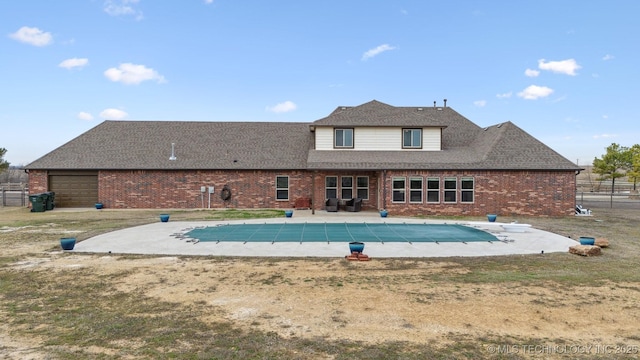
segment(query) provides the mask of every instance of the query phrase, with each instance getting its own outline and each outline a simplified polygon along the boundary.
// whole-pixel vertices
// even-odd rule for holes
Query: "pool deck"
[[[71,252],[128,254],[139,254],[209,256],[287,257],[343,257],[349,254],[347,242],[282,242],[278,243],[250,242],[189,242],[176,236],[196,227],[224,224],[279,223],[338,223],[343,222],[440,224],[444,223],[468,225],[491,232],[501,240],[495,242],[439,243],[426,242],[422,243],[390,242],[365,242],[364,254],[372,258],[448,257],[463,256],[493,256],[519,254],[535,254],[557,252],[567,252],[570,246],[580,243],[566,237],[533,228],[526,228],[525,232],[507,232],[501,227],[501,223],[453,221],[392,217],[382,218],[375,212],[348,213],[344,212],[332,213],[317,211],[312,215],[310,210],[296,210],[292,218],[280,218],[227,221],[179,221],[159,222],[125,229],[99,235],[77,243]]]

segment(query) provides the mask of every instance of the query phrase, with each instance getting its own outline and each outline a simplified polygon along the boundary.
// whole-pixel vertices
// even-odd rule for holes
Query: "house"
[[[88,207],[99,201],[109,208],[281,208],[310,207],[314,210],[323,210],[326,198],[363,198],[363,210],[387,209],[391,214],[414,215],[484,215],[488,213],[507,215],[560,216],[574,214],[576,174],[581,169],[509,121],[482,129],[448,106],[395,107],[374,100],[355,107],[340,106],[326,117],[313,122],[193,122],[171,121],[105,121],[28,165],[30,192],[55,191],[57,207]]]

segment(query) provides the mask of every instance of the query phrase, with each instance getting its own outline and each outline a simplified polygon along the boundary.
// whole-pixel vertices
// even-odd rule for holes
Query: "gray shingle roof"
[[[307,152],[313,142],[313,135],[309,130],[309,123],[255,122],[191,122],[169,121],[106,121],[28,165],[29,169],[306,169]],[[171,143],[175,143],[176,161],[170,161]]]
[[[374,100],[356,107],[339,107],[328,116],[312,123],[256,122],[192,122],[170,121],[106,121],[28,165],[28,169],[211,169],[279,170],[330,169],[372,170],[393,169],[475,170],[488,169],[555,170],[579,170],[580,168],[510,122],[482,129],[450,108],[418,107],[394,107]],[[313,134],[309,126],[367,126],[426,127],[442,127],[442,151],[366,151],[344,150],[319,151],[313,149]],[[175,143],[176,161],[170,161],[171,143]]]
[[[340,106],[327,117],[317,120],[313,124],[317,126],[406,126],[447,126],[442,120],[442,114],[438,114],[444,108],[424,107],[396,107],[374,100],[359,106],[353,107]]]
[[[351,151],[347,150],[335,151],[327,151],[313,150],[309,152],[308,165],[309,169],[328,169],[337,170],[341,169],[392,170],[417,170],[421,169],[430,170],[559,170],[574,171],[580,168],[528,134],[510,122],[506,122],[486,129],[480,129],[469,137],[466,146],[459,145],[444,147],[443,151]],[[443,131],[443,138],[448,129]]]

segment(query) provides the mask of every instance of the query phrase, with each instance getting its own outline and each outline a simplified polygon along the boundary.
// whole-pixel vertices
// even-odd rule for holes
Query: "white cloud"
[[[36,46],[45,46],[50,44],[53,40],[53,36],[49,32],[45,32],[35,27],[30,27],[24,26],[14,33],[10,34],[9,37],[13,39],[18,41]]]
[[[128,116],[129,115],[125,112],[121,110],[112,108],[109,108],[104,110],[100,113],[100,117],[104,119],[119,120],[124,118]]]
[[[606,138],[615,138],[619,135],[613,134],[608,134],[604,133],[606,134],[599,134],[593,135],[594,140],[595,139]]]
[[[365,61],[378,55],[383,52],[384,52],[396,49],[396,47],[391,46],[387,44],[383,44],[383,45],[378,46],[365,52],[362,57],[362,60]]]
[[[108,14],[112,16],[133,16],[137,20],[143,20],[143,13],[139,10],[134,7],[140,0],[106,0],[104,3],[103,10]]]
[[[540,59],[538,62],[538,67],[543,70],[551,71],[555,73],[559,73],[574,76],[576,75],[576,70],[581,68],[574,59],[570,59],[559,61],[552,61],[546,62],[545,59]]]
[[[526,69],[525,72],[525,76],[530,77],[537,77],[540,73],[541,72],[536,70],[530,69]]]
[[[473,104],[477,107],[482,107],[486,106],[487,101],[485,100],[476,100],[478,101],[474,101]]]
[[[86,112],[81,112],[77,114],[77,118],[81,120],[89,121],[93,120],[93,116],[90,113]]]
[[[521,98],[529,100],[534,100],[545,97],[549,96],[554,90],[548,87],[544,86],[531,85],[523,90],[523,91],[517,94]]]
[[[607,54],[601,59],[605,61],[611,60],[615,58],[613,55]]]
[[[291,101],[286,101],[271,107],[266,107],[266,111],[276,113],[284,113],[294,111],[297,107],[297,105]]]
[[[164,77],[154,70],[143,65],[138,65],[129,63],[125,63],[116,68],[110,68],[103,73],[110,80],[116,82],[121,82],[125,84],[139,84],[144,81],[154,80],[160,83],[166,82]]]
[[[88,59],[86,58],[71,58],[65,60],[61,62],[58,66],[63,68],[70,69],[77,67],[82,67],[87,65],[88,63]]]
[[[204,0],[204,3],[207,4],[211,4],[215,1],[213,0]]]
[[[504,99],[509,98],[512,96],[512,92],[506,92],[508,93],[497,94],[496,97],[500,99]]]

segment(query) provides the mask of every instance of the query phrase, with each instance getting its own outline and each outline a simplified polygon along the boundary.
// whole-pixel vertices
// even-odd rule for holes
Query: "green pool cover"
[[[284,223],[280,224],[245,224],[223,225],[192,229],[184,235],[202,241],[276,242],[415,242],[470,242],[495,241],[499,240],[493,235],[478,229],[461,225],[451,224],[432,224],[344,223]]]

